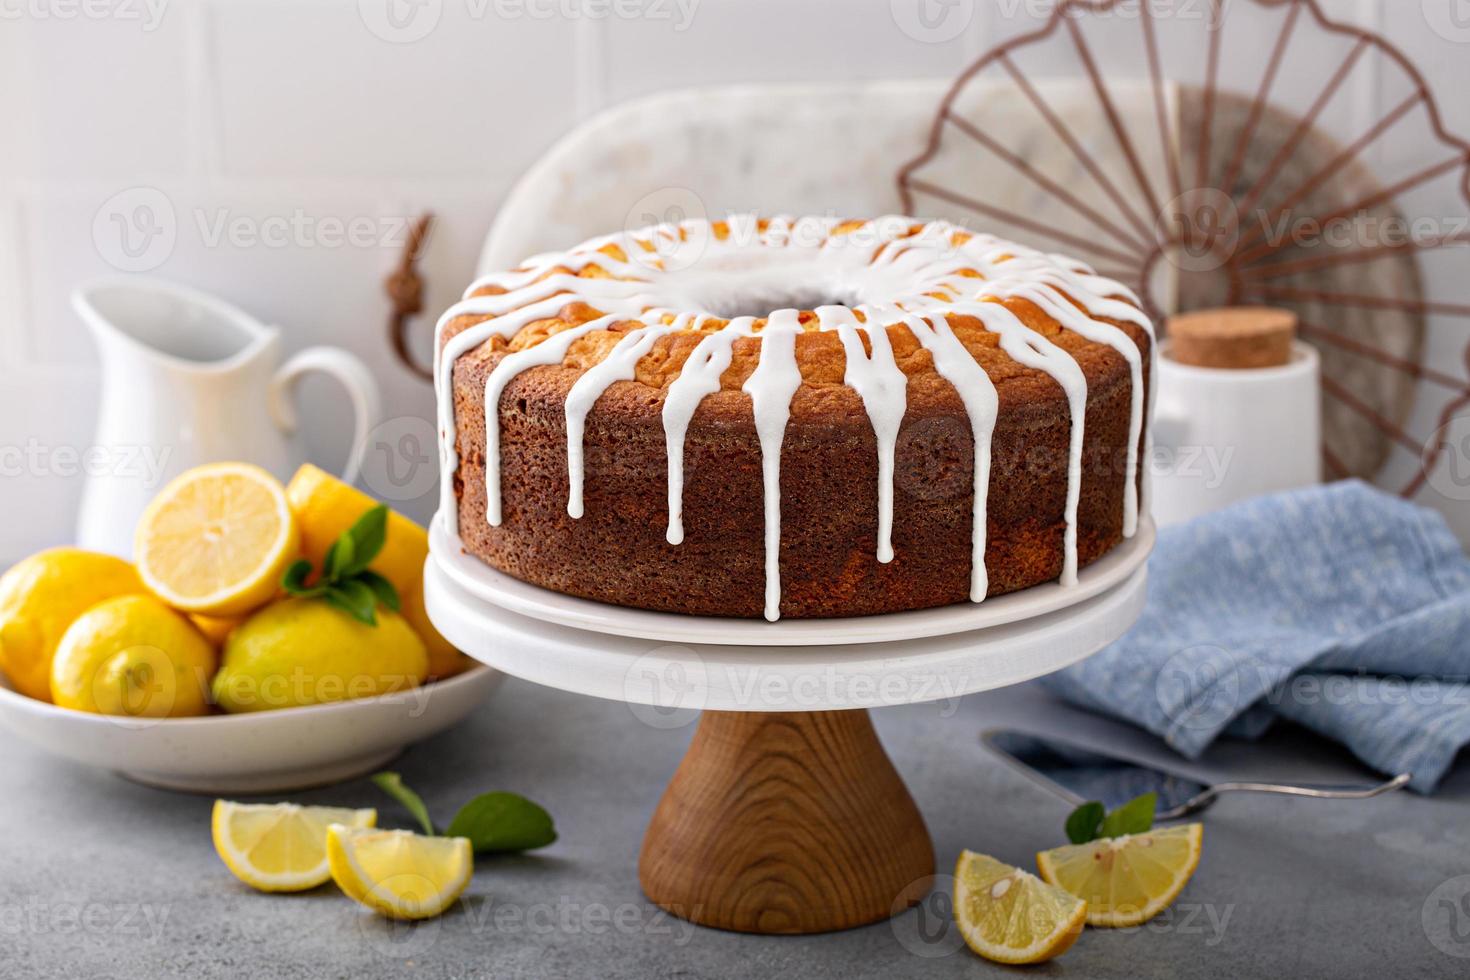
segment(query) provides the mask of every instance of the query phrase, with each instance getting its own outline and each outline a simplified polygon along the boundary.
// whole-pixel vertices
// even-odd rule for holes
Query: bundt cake
[[[895,216],[866,221],[732,217],[722,222],[688,221],[603,237],[478,280],[438,322],[436,383],[442,471],[441,515],[467,552],[508,575],[561,593],[644,609],[730,617],[832,617],[885,613],[973,601],[1059,578],[1063,584],[1134,531],[1138,523],[1154,335],[1132,292],[1080,263],[946,224]]]

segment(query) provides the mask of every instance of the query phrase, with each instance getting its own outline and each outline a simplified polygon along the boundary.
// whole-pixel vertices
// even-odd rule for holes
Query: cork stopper
[[[1167,321],[1166,332],[1170,344],[1168,355],[1175,362],[1196,366],[1227,369],[1248,369],[1280,366],[1289,362],[1297,321],[1296,315],[1289,310],[1266,307],[1236,307],[1202,310],[1174,316]]]

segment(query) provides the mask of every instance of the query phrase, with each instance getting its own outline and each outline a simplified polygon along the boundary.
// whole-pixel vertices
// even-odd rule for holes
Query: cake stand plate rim
[[[464,593],[513,613],[548,624],[615,636],[675,643],[727,646],[845,646],[857,643],[885,643],[961,634],[1027,620],[1084,602],[1119,586],[1144,566],[1156,540],[1156,527],[1150,515],[1140,515],[1135,536],[1125,539],[1100,558],[1080,570],[1077,585],[1068,588],[1052,581],[976,603],[958,603],[936,608],[866,616],[818,619],[786,619],[770,622],[761,619],[697,616],[625,607],[567,595],[519,580],[495,569],[467,552],[440,510],[432,520],[429,533],[430,555],[425,567],[435,565]]]
[[[861,709],[942,700],[1019,683],[1071,666],[1120,637],[1141,614],[1146,596],[1147,566],[1141,564],[1123,582],[1083,602],[1028,619],[960,634],[947,634],[911,640],[826,646],[734,646],[722,644],[667,644],[656,639],[624,637],[551,624],[515,613],[465,593],[431,558],[425,569],[424,597],[429,616],[443,635],[467,654],[509,674],[555,689],[629,703],[644,722],[661,727],[683,727],[701,710],[746,711],[812,711]]]

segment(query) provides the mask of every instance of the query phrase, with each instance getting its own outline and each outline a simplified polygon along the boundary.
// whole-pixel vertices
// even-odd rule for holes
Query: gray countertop
[[[743,976],[874,978],[968,976],[1011,972],[970,955],[943,924],[948,906],[942,891],[894,921],[836,934],[805,937],[760,937],[709,931],[666,916],[645,902],[637,886],[636,859],[644,824],[693,731],[647,728],[624,705],[555,692],[512,680],[465,725],[411,749],[395,766],[442,819],[470,795],[491,787],[519,791],[547,805],[557,820],[561,841],[537,855],[481,860],[465,900],[441,920],[398,928],[361,911],[330,886],[299,896],[258,895],[233,879],[212,852],[208,799],[156,791],[54,759],[28,745],[7,740],[0,755],[0,977],[33,978],[395,977],[700,978]],[[1227,797],[1207,813],[1202,865],[1171,914],[1135,931],[1088,930],[1067,955],[1033,974],[1084,977],[1463,977],[1470,973],[1470,900],[1463,900],[1470,876],[1470,764],[1462,764],[1433,799],[1401,794],[1370,801],[1325,803],[1262,797]],[[1066,805],[983,753],[975,737],[987,725],[1045,716],[1065,727],[1068,711],[1027,686],[940,704],[877,711],[877,727],[930,824],[942,875],[964,846],[1028,865],[1035,850],[1059,844]],[[1361,780],[1373,778],[1335,748],[1299,732],[1282,730],[1260,744],[1221,746],[1209,762],[1281,776]],[[408,826],[407,816],[361,780],[289,797],[302,802],[379,806],[382,824]]]

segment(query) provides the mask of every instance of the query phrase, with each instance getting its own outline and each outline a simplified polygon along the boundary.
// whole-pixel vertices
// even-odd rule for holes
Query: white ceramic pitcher
[[[320,371],[342,383],[355,414],[354,438],[342,479],[355,480],[367,435],[380,419],[381,398],[374,378],[360,359],[336,347],[305,348],[283,364],[280,332],[213,296],[161,280],[138,277],[113,277],[85,284],[72,293],[72,303],[97,343],[102,369],[96,452],[108,463],[89,472],[78,520],[78,545],[130,557],[135,524],[148,502],[169,479],[198,464],[228,460],[252,462],[286,480],[304,457],[291,396],[294,382],[307,372]]]

